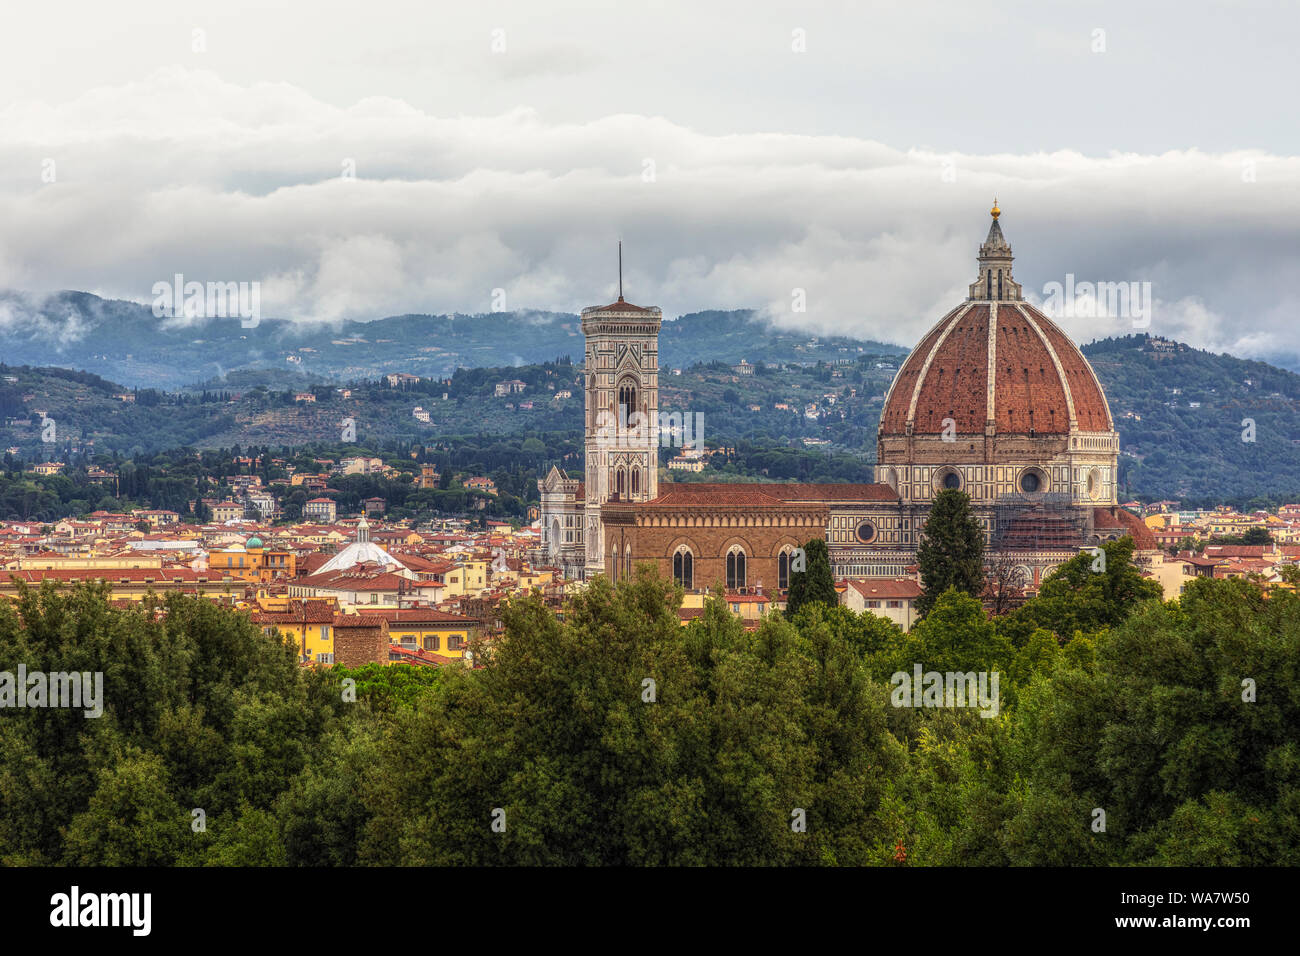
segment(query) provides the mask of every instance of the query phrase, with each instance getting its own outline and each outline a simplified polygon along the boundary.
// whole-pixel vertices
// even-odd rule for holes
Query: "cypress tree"
[[[984,585],[984,533],[979,521],[970,513],[970,498],[961,490],[945,489],[936,496],[928,519],[923,530],[924,537],[918,548],[917,556],[924,592],[918,601],[918,610],[923,614],[928,613],[940,595],[951,587],[977,598],[981,595]]]
[[[811,603],[819,602],[834,607],[838,602],[838,594],[835,589],[826,542],[817,537],[807,542],[804,548],[806,564],[805,571],[790,571],[786,616],[793,616],[801,606]]]

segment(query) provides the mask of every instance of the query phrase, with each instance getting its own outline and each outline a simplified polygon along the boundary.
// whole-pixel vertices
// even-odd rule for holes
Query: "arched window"
[[[629,542],[625,549],[625,574],[630,580],[632,573],[632,556]]]
[[[632,382],[628,381],[619,385],[618,392],[619,420],[621,424],[626,424],[636,409],[636,387]]]
[[[744,587],[746,583],[746,558],[744,552],[737,548],[728,553],[726,561],[726,585],[729,590],[733,590]]]
[[[621,466],[616,472],[615,492],[619,497],[623,496],[625,484],[625,474],[624,470]]]
[[[673,555],[673,577],[676,583],[688,590],[693,589],[693,553],[683,547]]]
[[[630,486],[632,495],[638,494],[640,491],[640,468],[633,467],[631,470]]]
[[[778,557],[778,588],[782,590],[788,589],[791,559],[791,555],[789,550],[783,550]]]

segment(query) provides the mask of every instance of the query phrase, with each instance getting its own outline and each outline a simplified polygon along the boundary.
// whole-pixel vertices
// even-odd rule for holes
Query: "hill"
[[[391,384],[385,379],[359,381],[347,387],[297,377],[286,383],[271,373],[247,370],[173,392],[128,389],[91,374],[62,369],[0,366],[0,446],[15,448],[26,459],[149,453],[176,447],[288,446],[339,441],[350,418],[358,441],[431,443],[450,435],[515,436],[564,435],[581,440],[582,392],[577,366],[566,360],[513,367],[461,369],[445,378]],[[1300,376],[1268,365],[1139,336],[1099,341],[1083,348],[1103,382],[1121,437],[1120,479],[1125,497],[1174,498],[1193,503],[1300,500]],[[752,372],[718,360],[677,368],[671,365],[682,346],[664,344],[661,390],[663,410],[702,415],[705,442],[733,449],[704,474],[712,478],[798,478],[814,473],[843,481],[869,478],[879,411],[899,358],[890,352],[850,351],[807,365],[754,363]],[[496,396],[496,385],[506,379],[524,382],[522,393]],[[55,442],[42,442],[42,412],[56,423]],[[676,451],[663,449],[663,462]]]
[[[1260,362],[1207,352],[1140,334],[1092,343],[1083,349],[1102,382],[1121,437],[1121,482],[1132,494],[1205,501],[1264,496],[1300,499],[1300,375]]]
[[[134,387],[174,388],[225,376],[234,370],[255,369],[277,373],[282,388],[301,387],[313,380],[358,381],[400,371],[432,378],[450,377],[458,368],[523,366],[567,356],[581,362],[583,345],[578,314],[542,312],[504,312],[473,315],[401,315],[368,322],[312,323],[265,318],[247,329],[238,318],[185,321],[154,317],[149,306],[77,292],[60,292],[36,304],[13,292],[0,294],[0,321],[5,333],[0,359],[7,364],[80,368]],[[900,356],[905,348],[846,338],[823,338],[773,329],[751,310],[698,312],[664,323],[660,347],[665,363],[722,361],[813,362],[867,350]]]

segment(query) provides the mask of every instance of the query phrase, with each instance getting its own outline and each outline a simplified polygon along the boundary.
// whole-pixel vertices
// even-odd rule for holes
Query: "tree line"
[[[103,586],[27,589],[0,611],[0,666],[104,673],[103,717],[50,708],[6,712],[0,723],[0,864],[157,865],[1296,865],[1300,860],[1300,597],[1240,580],[1194,580],[1178,600],[1162,602],[1143,590],[1124,541],[1105,544],[1107,575],[1093,573],[1086,554],[1052,574],[1039,595],[1011,614],[991,619],[977,598],[947,587],[908,634],[883,618],[853,613],[812,589],[800,607],[747,631],[716,595],[687,627],[678,620],[679,591],[647,566],[615,587],[598,577],[557,615],[535,596],[504,606],[505,636],[479,651],[477,668],[300,668],[294,650],[238,613],[182,594],[130,608],[113,607]],[[897,675],[923,671],[999,674],[999,707],[992,717],[968,707],[898,706]]]

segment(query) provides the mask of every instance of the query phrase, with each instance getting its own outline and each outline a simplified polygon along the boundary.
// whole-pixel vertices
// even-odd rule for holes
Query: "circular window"
[[[1093,468],[1088,473],[1086,486],[1088,497],[1094,500],[1099,497],[1101,484],[1099,469]]]
[[[872,523],[868,521],[863,521],[856,526],[855,535],[858,541],[862,543],[870,543],[876,536],[876,529]]]
[[[1034,494],[1043,491],[1046,483],[1045,475],[1040,471],[1036,469],[1029,469],[1021,474],[1019,485],[1022,492],[1026,494]]]
[[[958,473],[954,472],[948,472],[943,478],[943,485],[945,489],[955,490],[961,488],[961,479]]]

